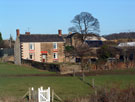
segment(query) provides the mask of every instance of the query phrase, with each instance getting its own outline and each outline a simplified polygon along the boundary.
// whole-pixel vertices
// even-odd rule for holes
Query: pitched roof
[[[65,38],[69,35],[67,34],[62,34],[62,37]]]
[[[81,35],[87,36],[91,36],[100,37],[97,35],[92,33],[86,34],[74,33],[70,34],[66,37],[68,38],[72,38],[74,35],[83,36]]]
[[[135,46],[135,42],[124,42],[126,43],[121,43],[117,46],[120,47],[130,47],[133,46],[131,47]]]
[[[20,37],[19,37],[21,42],[64,42],[63,37],[58,35],[59,34],[52,34],[54,35],[48,34],[33,34],[27,35],[23,34],[23,36],[21,33]]]
[[[101,40],[97,40],[91,41],[87,40],[89,41],[85,41],[89,46],[90,47],[99,47],[103,45],[103,42]]]
[[[73,33],[68,35],[67,34],[67,38],[73,38],[71,37],[75,35],[76,34],[80,34],[78,33]]]

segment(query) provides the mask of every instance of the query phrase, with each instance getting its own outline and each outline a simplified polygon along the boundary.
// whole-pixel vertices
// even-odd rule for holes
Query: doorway
[[[47,62],[47,56],[48,55],[44,54],[42,56],[42,61],[43,63]]]

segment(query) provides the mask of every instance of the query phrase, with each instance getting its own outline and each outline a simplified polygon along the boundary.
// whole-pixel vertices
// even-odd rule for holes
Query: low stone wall
[[[60,72],[60,65],[59,64],[51,63],[46,63],[38,62],[30,60],[22,60],[22,64],[28,65],[38,69],[51,71],[56,72]]]
[[[70,74],[74,72],[81,72],[81,68],[79,64],[75,64],[61,63],[46,63],[38,62],[30,60],[22,60],[22,64],[28,65],[38,69],[51,71],[56,72],[60,72],[60,74]]]
[[[14,60],[14,56],[4,56],[0,58],[0,61],[3,62],[12,62],[13,64]]]
[[[63,74],[68,74],[76,72],[81,72],[81,66],[78,64],[60,64],[60,73]]]
[[[30,60],[22,60],[23,64],[26,64],[30,66],[34,67],[38,69],[51,71],[55,72],[59,72],[61,74],[71,74],[75,73],[82,72],[82,70],[80,64],[70,63],[47,63],[37,62]],[[99,63],[88,65],[85,69],[84,68],[85,72],[89,72],[91,70],[106,70],[119,69],[134,68],[135,68],[135,63],[133,62],[124,63],[124,62],[111,63],[107,63],[103,62],[105,63]]]
[[[92,64],[90,67],[91,70],[106,70],[119,69],[124,69],[131,68],[135,68],[135,62],[126,62],[128,63],[120,62],[116,62],[114,63],[102,63],[98,64],[100,63],[96,64]]]

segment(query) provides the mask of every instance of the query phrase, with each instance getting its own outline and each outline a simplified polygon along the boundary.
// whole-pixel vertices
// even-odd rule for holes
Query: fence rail
[[[34,90],[33,86],[32,88],[29,88],[29,89],[22,98],[23,99],[25,99],[28,95],[28,102],[54,102],[54,99],[56,99],[60,101],[61,102],[63,102],[61,98],[55,93],[53,89],[52,89],[52,93],[51,90],[49,86],[48,89],[43,89],[42,85],[39,89],[38,87],[38,90]],[[51,92],[52,94],[51,96]]]

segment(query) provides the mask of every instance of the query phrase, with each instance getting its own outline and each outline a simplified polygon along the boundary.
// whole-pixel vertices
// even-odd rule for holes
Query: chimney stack
[[[25,32],[26,35],[30,35],[30,32]]]
[[[62,30],[58,30],[59,37],[60,36],[62,36]]]
[[[18,29],[16,29],[16,34],[18,38],[20,35],[20,30]]]

